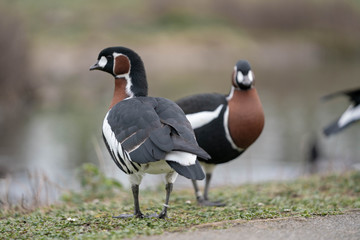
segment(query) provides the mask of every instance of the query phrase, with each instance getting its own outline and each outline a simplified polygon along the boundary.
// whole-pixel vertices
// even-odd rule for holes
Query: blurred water
[[[308,150],[315,138],[321,154],[317,163],[319,172],[333,172],[351,169],[360,162],[359,136],[360,132],[359,124],[354,125],[337,135],[327,138],[322,135],[322,128],[340,115],[348,106],[347,98],[341,98],[327,102],[322,102],[318,99],[324,94],[343,89],[355,87],[360,85],[358,78],[360,71],[357,65],[342,64],[336,64],[336,69],[331,69],[325,73],[323,68],[307,70],[305,79],[291,71],[287,72],[257,71],[257,87],[265,110],[266,122],[264,130],[260,137],[240,158],[215,168],[211,186],[237,185],[249,182],[258,182],[272,180],[288,180],[309,174],[311,166],[307,160]],[[14,202],[33,197],[30,189],[39,189],[38,194],[45,201],[52,201],[60,197],[62,189],[75,189],[80,186],[76,177],[77,169],[85,162],[92,162],[100,165],[107,175],[115,178],[128,187],[127,176],[120,171],[111,160],[102,141],[101,134],[102,119],[106,109],[90,109],[91,115],[80,117],[78,112],[67,112],[63,110],[48,112],[41,112],[31,117],[22,133],[22,144],[16,146],[16,156],[5,156],[9,158],[20,158],[25,160],[26,170],[21,171],[5,180],[0,180],[0,199],[6,198]],[[153,175],[146,175],[143,181],[141,188],[156,187],[163,182],[163,176]],[[192,188],[189,180],[179,176],[174,188]],[[29,172],[33,174],[29,179]]]

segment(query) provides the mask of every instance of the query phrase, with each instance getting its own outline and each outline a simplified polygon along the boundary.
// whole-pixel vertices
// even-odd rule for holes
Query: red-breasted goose
[[[214,167],[218,164],[226,163],[236,158],[244,152],[259,136],[263,130],[264,122],[264,115],[262,106],[257,92],[254,86],[254,75],[248,62],[240,59],[235,65],[232,76],[232,85],[230,93],[226,95],[215,93],[195,95],[178,100],[177,104],[183,109],[195,132],[198,143],[206,152],[210,154],[211,159],[206,161],[200,157],[198,158],[205,169],[206,175],[204,194],[200,193],[196,180],[193,180],[193,184],[198,203],[202,205],[213,206],[222,206],[225,204],[219,201],[215,202],[209,201],[208,196],[209,185]]]
[[[144,217],[139,204],[139,186],[145,173],[154,174],[166,173],[166,200],[161,213],[156,217],[163,218],[167,217],[167,212],[170,194],[175,180],[178,174],[193,180],[203,180],[205,176],[197,159],[199,157],[206,159],[211,157],[198,146],[192,128],[183,111],[173,102],[164,98],[147,97],[148,89],[144,65],[138,54],[126,47],[110,47],[101,51],[96,62],[89,70],[99,70],[109,73],[115,77],[115,86],[114,95],[102,126],[103,139],[113,160],[120,169],[129,176],[134,199],[134,215],[128,215],[124,214],[117,216],[118,218],[137,217]]]

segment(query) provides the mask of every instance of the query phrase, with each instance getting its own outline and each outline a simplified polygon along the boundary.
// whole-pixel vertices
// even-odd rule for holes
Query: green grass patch
[[[88,166],[83,168],[99,180],[85,179],[90,185],[84,184],[84,194],[74,193],[68,193],[65,198],[66,203],[38,209],[28,212],[12,209],[0,210],[0,236],[4,239],[30,239],[73,238],[90,239],[127,238],[142,235],[152,235],[175,231],[187,231],[199,225],[224,221],[224,224],[217,224],[216,227],[226,227],[231,226],[231,220],[240,220],[267,219],[296,216],[309,217],[319,215],[340,214],[348,210],[360,208],[360,172],[352,172],[339,175],[317,176],[289,182],[273,182],[257,184],[247,184],[239,186],[215,188],[211,191],[211,199],[224,200],[228,205],[224,207],[200,207],[195,203],[192,189],[174,191],[170,200],[169,218],[165,220],[157,219],[114,219],[110,216],[122,213],[131,213],[133,209],[132,195],[129,190],[122,189],[118,184],[105,179],[97,170]],[[165,190],[160,189],[152,191],[148,190],[141,191],[140,196],[141,207],[144,214],[149,214],[160,211],[165,195]],[[111,192],[108,187],[112,185],[117,188],[117,192]],[[103,184],[107,186],[100,189],[98,185]]]

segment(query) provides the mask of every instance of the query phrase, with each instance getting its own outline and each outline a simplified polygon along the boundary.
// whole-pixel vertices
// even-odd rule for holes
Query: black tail
[[[178,136],[174,135],[172,139],[173,139],[174,146],[174,150],[184,151],[187,152],[192,153],[196,155],[201,158],[206,160],[211,158],[211,156],[204,150],[196,144],[196,145],[193,143],[189,143],[185,141],[185,140]]]
[[[196,160],[196,162],[194,165],[184,166],[176,162],[172,161],[167,161],[167,162],[170,166],[172,168],[178,173],[183,176],[189,179],[196,180],[203,180],[205,177],[205,175],[200,165],[198,160]]]

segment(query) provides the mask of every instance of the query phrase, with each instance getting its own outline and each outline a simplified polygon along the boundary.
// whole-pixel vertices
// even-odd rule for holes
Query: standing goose
[[[198,158],[206,171],[206,179],[204,192],[203,196],[198,187],[196,180],[192,180],[197,200],[199,204],[209,206],[222,206],[226,204],[219,202],[211,202],[208,198],[208,192],[213,170],[216,165],[228,162],[236,158],[244,152],[259,136],[263,130],[264,122],[264,115],[262,106],[257,92],[254,86],[254,76],[249,63],[244,60],[240,60],[235,64],[232,76],[232,86],[229,95],[215,93],[195,95],[178,100],[177,104],[183,109],[193,128],[199,145],[211,156],[210,160]]]
[[[109,73],[115,77],[115,84],[114,95],[102,126],[103,139],[112,158],[118,167],[125,173],[129,175],[134,201],[134,215],[121,214],[116,218],[126,218],[134,216],[140,218],[144,217],[139,204],[139,186],[145,173],[154,174],[166,173],[166,200],[161,213],[156,217],[163,218],[167,217],[167,212],[170,194],[178,174],[193,180],[202,180],[205,176],[196,157],[207,159],[211,157],[202,149],[197,144],[193,130],[183,111],[173,102],[164,98],[148,97],[147,81],[143,62],[137,53],[125,47],[111,47],[103,50],[99,53],[97,61],[89,70],[99,70]]]

